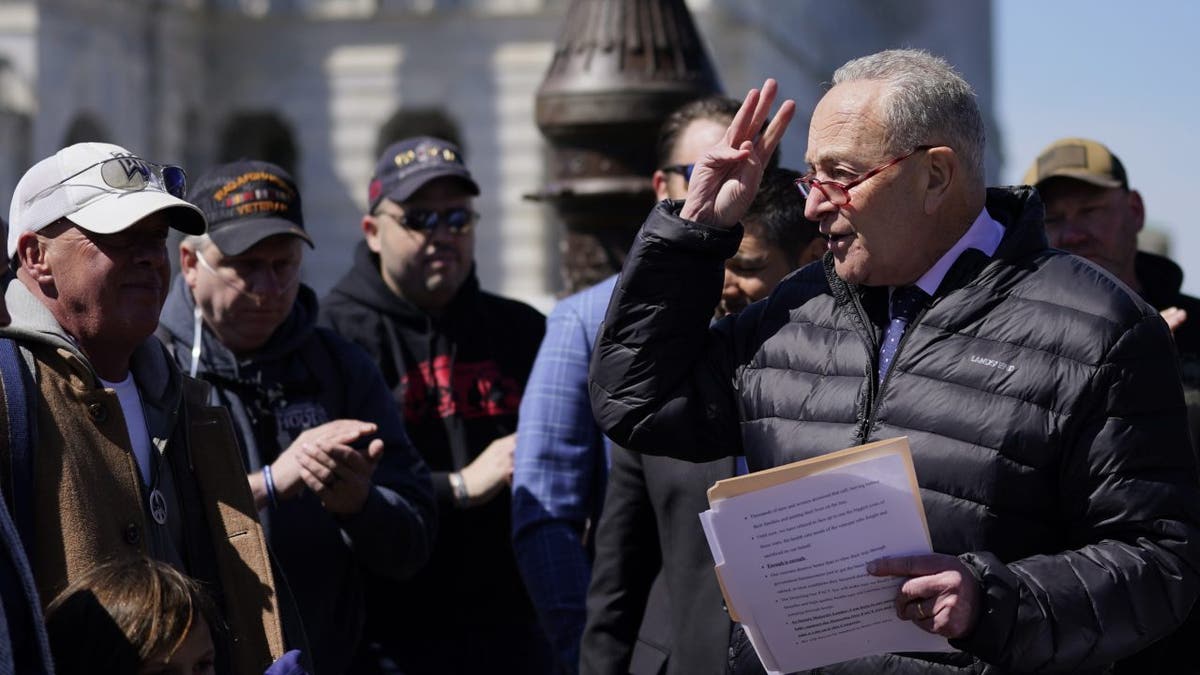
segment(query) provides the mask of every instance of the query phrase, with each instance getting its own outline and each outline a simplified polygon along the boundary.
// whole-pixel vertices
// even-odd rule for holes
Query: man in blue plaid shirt
[[[598,521],[604,495],[608,463],[607,442],[593,420],[587,389],[587,377],[592,348],[616,281],[615,276],[559,302],[548,318],[545,336],[532,371],[521,403],[513,480],[513,536],[517,562],[540,621],[552,642],[562,674],[578,671],[579,645],[586,617],[585,602],[592,564],[589,532]],[[708,98],[685,105],[667,118],[658,142],[659,168],[651,178],[658,199],[682,199],[686,194],[691,164],[720,138],[738,108],[738,102],[722,98]]]

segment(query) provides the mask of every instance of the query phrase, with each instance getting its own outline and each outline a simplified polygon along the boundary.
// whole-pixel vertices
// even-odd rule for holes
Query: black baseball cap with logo
[[[314,244],[304,227],[299,191],[293,179],[284,169],[274,164],[262,161],[242,160],[218,166],[207,172],[196,181],[189,192],[188,199],[203,212],[209,224],[208,235],[223,255],[239,255],[266,238],[284,233],[300,238],[312,248]]]
[[[471,195],[479,195],[480,190],[464,163],[460,149],[451,142],[429,136],[419,136],[400,141],[389,146],[378,160],[369,187],[369,206],[372,213],[384,198],[403,203],[427,183],[437,178],[450,177],[459,179]]]

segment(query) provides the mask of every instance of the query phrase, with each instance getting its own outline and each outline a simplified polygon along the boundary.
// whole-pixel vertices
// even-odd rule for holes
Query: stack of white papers
[[[709,491],[710,510],[700,515],[732,619],[741,622],[765,669],[772,674],[794,672],[880,653],[952,651],[947,641],[897,617],[894,600],[904,578],[868,576],[865,564],[877,558],[931,553],[931,543],[906,437],[870,444],[716,483]]]

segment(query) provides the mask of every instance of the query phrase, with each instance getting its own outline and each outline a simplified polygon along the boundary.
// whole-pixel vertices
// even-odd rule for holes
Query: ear
[[[927,182],[925,188],[924,211],[926,215],[933,215],[946,205],[951,195],[951,187],[959,177],[960,164],[956,153],[952,148],[945,146],[939,146],[926,151],[928,166]]]
[[[197,251],[193,250],[190,246],[181,243],[179,247],[180,266],[182,275],[189,288],[194,290],[198,281],[199,269],[199,263]]]
[[[16,253],[19,263],[18,269],[38,284],[53,283],[53,275],[47,254],[49,242],[32,232],[26,232],[21,234],[18,240]]]
[[[369,248],[373,253],[380,254],[381,247],[379,229],[379,225],[375,216],[369,214],[365,214],[361,222],[361,228]]]
[[[655,170],[652,176],[652,186],[656,196],[656,201],[661,201],[667,198],[669,195],[667,188],[667,183],[668,177],[662,170]]]
[[[1130,190],[1127,195],[1130,212],[1136,223],[1136,231],[1140,231],[1143,229],[1145,220],[1145,209],[1144,204],[1139,192],[1135,190]]]

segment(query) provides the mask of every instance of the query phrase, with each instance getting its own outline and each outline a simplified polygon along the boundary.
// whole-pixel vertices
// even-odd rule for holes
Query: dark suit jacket
[[[18,532],[0,494],[0,675],[48,675],[53,673],[52,660],[42,612],[31,569]]]
[[[15,506],[16,496],[0,491],[0,675],[52,675],[54,668],[42,608],[28,556],[10,509],[18,508],[29,515],[33,506],[26,500]],[[0,474],[6,487],[12,486],[11,480],[25,480],[32,470],[28,463],[13,462],[14,452],[29,457],[36,433],[34,418],[30,412],[33,379],[24,379],[29,374],[21,362],[22,358],[15,342],[0,338],[0,366],[3,370],[0,387]],[[32,518],[23,521],[27,536],[32,534]],[[18,470],[22,477],[13,476]]]
[[[713,561],[697,515],[708,508],[706,490],[718,480],[735,475],[734,457],[696,464],[663,457],[646,456],[613,447],[604,509],[596,533],[596,555],[587,600],[588,617],[582,640],[580,670],[582,675],[725,674],[731,625],[713,569]]]

